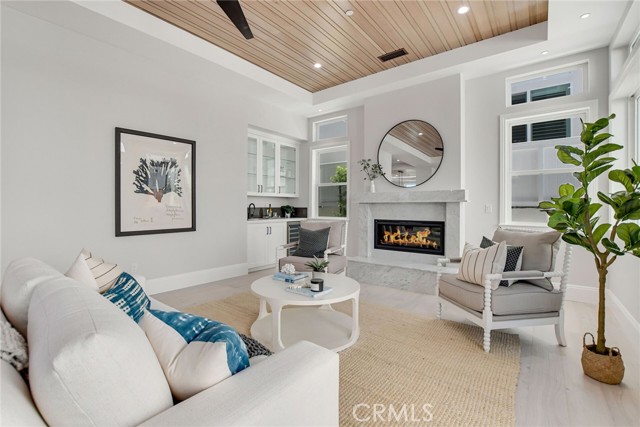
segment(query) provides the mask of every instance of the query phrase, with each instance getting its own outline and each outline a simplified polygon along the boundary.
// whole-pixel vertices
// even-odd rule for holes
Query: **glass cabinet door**
[[[257,139],[253,137],[248,137],[248,155],[247,159],[248,163],[248,192],[258,192],[258,143]]]
[[[280,145],[280,160],[279,193],[284,194],[296,194],[296,171],[297,173],[296,162],[297,156],[295,147],[284,145]]]
[[[262,140],[262,189],[261,193],[269,193],[276,194],[276,143],[266,140]]]

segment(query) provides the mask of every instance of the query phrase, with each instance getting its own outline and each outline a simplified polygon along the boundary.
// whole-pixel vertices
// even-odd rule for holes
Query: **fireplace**
[[[416,253],[436,255],[444,255],[445,229],[445,223],[441,221],[388,220],[374,219],[374,245],[375,249],[410,252]]]

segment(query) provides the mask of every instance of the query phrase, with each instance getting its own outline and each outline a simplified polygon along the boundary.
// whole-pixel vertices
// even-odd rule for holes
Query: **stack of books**
[[[300,283],[304,281],[309,277],[309,273],[304,272],[296,273],[292,275],[287,274],[280,272],[276,272],[273,277],[273,280],[283,281],[289,283]]]
[[[310,288],[298,288],[286,287],[285,290],[289,292],[313,298],[317,298],[325,295],[331,292],[334,289],[330,287],[325,287],[323,291],[317,292],[311,291]]]

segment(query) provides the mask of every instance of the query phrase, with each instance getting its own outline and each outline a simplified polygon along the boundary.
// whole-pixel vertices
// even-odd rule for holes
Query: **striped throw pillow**
[[[457,278],[460,280],[475,284],[482,285],[487,274],[503,273],[506,261],[507,247],[505,241],[499,244],[486,248],[479,248],[467,243],[465,246],[461,263]],[[499,280],[492,283],[492,289],[496,290],[499,285]]]
[[[97,290],[102,294],[111,288],[119,277],[123,272],[122,268],[116,264],[108,262],[101,258],[97,257],[87,249],[83,249],[65,275],[81,282],[89,287]]]

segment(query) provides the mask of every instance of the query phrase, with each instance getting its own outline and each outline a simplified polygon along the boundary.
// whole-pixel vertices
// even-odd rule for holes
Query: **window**
[[[638,164],[640,164],[640,90],[635,95],[634,100],[633,98],[635,109],[635,130],[634,134],[635,138],[635,151],[633,154],[633,160]]]
[[[336,139],[340,138],[343,139],[347,137],[347,116],[338,117],[316,122],[314,122],[314,130],[313,141],[323,141]]]
[[[586,63],[574,66],[557,69],[547,70],[539,73],[513,77],[507,80],[507,90],[508,98],[507,105],[513,105],[529,103],[553,98],[564,97],[583,92],[585,85]]]
[[[572,174],[580,168],[564,164],[557,158],[556,145],[580,146],[581,119],[587,121],[595,117],[595,102],[575,108],[538,114],[502,116],[502,140],[501,223],[524,223],[545,224],[548,216],[537,208],[540,201],[556,197],[559,185],[566,183],[571,183],[576,186],[580,185]]]
[[[347,217],[348,167],[348,149],[346,145],[327,148],[312,149],[313,174],[312,179],[314,190],[313,188],[312,203],[315,217]]]

